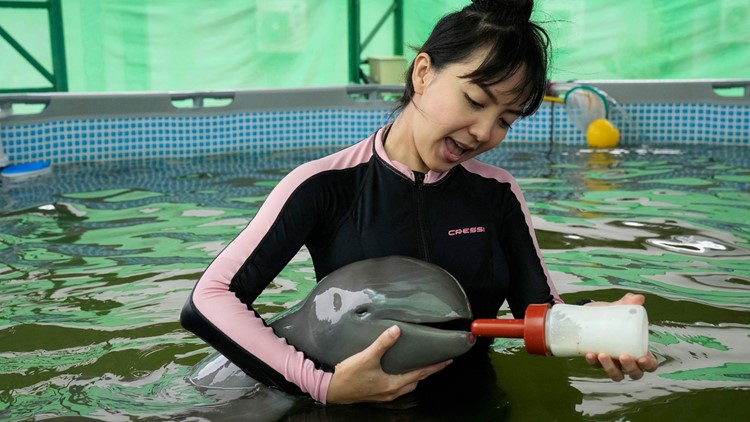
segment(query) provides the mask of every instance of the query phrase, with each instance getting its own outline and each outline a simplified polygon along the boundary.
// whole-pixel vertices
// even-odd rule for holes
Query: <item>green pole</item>
[[[47,2],[30,1],[26,0],[22,1],[10,1],[0,0],[0,7],[12,8],[33,9],[43,9],[48,7]]]
[[[17,52],[46,79],[52,84],[52,91],[68,91],[67,70],[66,65],[61,4],[61,0],[33,1],[10,1],[0,0],[0,8],[43,9],[47,9],[49,22],[50,44],[52,60],[52,72],[50,72],[40,63],[19,43],[6,31],[0,25],[0,38],[5,39],[13,49]],[[0,89],[0,92],[45,92],[51,90],[47,88],[29,88],[24,90],[14,89]]]
[[[364,51],[364,50],[382,27],[390,16],[391,14],[395,12],[395,9],[397,6],[395,1],[388,9],[386,12],[376,24],[370,34],[361,42],[360,47],[360,51]]]
[[[404,52],[404,4],[403,0],[395,0],[394,21],[394,55],[403,56]]]
[[[19,54],[47,80],[54,85],[54,75],[50,74],[39,61],[38,61],[17,41],[0,25],[0,38],[5,39],[12,48],[16,50]]]
[[[348,5],[348,30],[349,28],[348,46],[349,82],[356,84],[360,81],[360,0],[349,0]]]
[[[54,87],[56,91],[68,92],[68,85],[64,38],[62,9],[60,0],[49,0],[49,10],[50,38],[52,53],[52,63],[54,78]]]

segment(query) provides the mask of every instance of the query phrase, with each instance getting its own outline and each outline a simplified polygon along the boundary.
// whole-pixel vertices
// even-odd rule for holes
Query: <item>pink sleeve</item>
[[[246,263],[249,257],[260,247],[265,236],[274,225],[287,200],[302,183],[321,171],[347,167],[369,159],[372,142],[365,141],[329,157],[302,165],[287,175],[271,193],[251,222],[214,260],[199,280],[193,292],[192,301],[197,311],[219,331],[237,344],[240,348],[269,366],[316,400],[325,403],[332,373],[315,368],[314,363],[280,337],[230,291],[230,282]],[[272,280],[263,280],[265,286]]]

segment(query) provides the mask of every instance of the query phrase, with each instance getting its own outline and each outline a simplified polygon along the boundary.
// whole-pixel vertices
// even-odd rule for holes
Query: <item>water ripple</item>
[[[327,154],[332,150],[301,150],[282,153],[57,165],[53,177],[0,187],[0,419],[10,421],[62,417],[83,417],[106,420],[204,420],[242,416],[253,400],[223,402],[199,392],[183,378],[211,350],[201,340],[183,330],[177,322],[180,309],[201,272],[253,216],[274,185],[296,164]],[[544,256],[563,299],[615,300],[627,290],[644,293],[651,323],[650,348],[662,362],[658,371],[637,382],[613,383],[581,360],[528,356],[516,340],[496,340],[492,359],[512,409],[524,409],[523,416],[542,419],[599,420],[663,420],[663,414],[678,415],[685,409],[720,408],[728,418],[740,419],[736,404],[746,401],[750,392],[750,193],[750,156],[749,149],[695,146],[622,148],[608,152],[509,143],[481,157],[514,173],[525,191]],[[305,298],[315,280],[309,253],[303,249],[261,296],[255,309],[269,317]],[[283,415],[294,403],[275,395],[264,402]],[[324,406],[298,408],[300,418],[325,416]],[[350,419],[372,414],[373,408],[353,410]]]

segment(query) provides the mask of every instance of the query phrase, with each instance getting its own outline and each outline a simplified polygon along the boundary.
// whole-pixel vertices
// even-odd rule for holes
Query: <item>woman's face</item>
[[[414,161],[411,166],[413,170],[443,172],[496,146],[504,139],[511,126],[523,112],[523,104],[514,91],[521,79],[520,70],[504,81],[488,87],[482,87],[463,77],[478,68],[485,56],[485,51],[479,51],[464,62],[447,65],[438,71],[432,65],[429,56],[423,52],[416,58],[412,77],[415,88],[412,106],[411,136],[414,142]]]

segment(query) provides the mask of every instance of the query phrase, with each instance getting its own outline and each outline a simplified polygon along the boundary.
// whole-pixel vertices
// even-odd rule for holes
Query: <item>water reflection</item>
[[[489,362],[498,378],[475,402],[450,401],[451,392],[425,410],[404,402],[388,406],[327,407],[272,395],[266,411],[291,421],[410,417],[468,419],[468,414],[495,420],[669,420],[684,414],[685,419],[707,418],[747,416],[739,404],[750,398],[750,160],[748,149],[711,147],[622,148],[607,152],[506,144],[482,158],[509,169],[523,185],[546,261],[566,301],[584,298],[612,300],[631,290],[645,293],[651,324],[651,347],[663,363],[659,371],[638,382],[613,383],[581,360],[530,356],[514,341],[497,341]],[[52,177],[0,187],[0,419],[9,421],[69,415],[110,420],[233,419],[258,407],[250,396],[227,400],[202,394],[183,379],[191,367],[210,352],[203,342],[178,327],[177,316],[187,294],[208,263],[254,215],[260,203],[288,169],[332,150],[308,150],[260,155],[235,155],[188,159],[58,165]],[[258,311],[268,317],[304,298],[314,282],[310,257],[304,249],[264,293]]]
[[[572,385],[584,394],[584,400],[578,408],[588,415],[621,415],[624,408],[636,413],[639,407],[670,400],[672,396],[696,395],[705,390],[724,390],[747,389],[750,385],[750,365],[747,354],[750,342],[747,336],[750,325],[693,323],[689,324],[652,325],[650,342],[654,353],[662,358],[658,374],[647,376],[638,382],[609,383],[598,377],[589,378],[581,376],[571,377]],[[715,410],[721,414],[720,405],[735,406],[734,395],[729,394],[723,401],[704,404],[707,410],[716,406]]]

